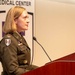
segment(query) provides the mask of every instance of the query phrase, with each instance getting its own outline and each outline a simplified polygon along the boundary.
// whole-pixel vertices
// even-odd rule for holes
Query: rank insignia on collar
[[[5,43],[7,47],[8,46],[11,44],[11,39],[5,39]]]

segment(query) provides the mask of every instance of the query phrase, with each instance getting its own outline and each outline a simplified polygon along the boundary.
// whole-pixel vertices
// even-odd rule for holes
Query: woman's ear
[[[17,24],[17,19],[14,20],[15,24]]]

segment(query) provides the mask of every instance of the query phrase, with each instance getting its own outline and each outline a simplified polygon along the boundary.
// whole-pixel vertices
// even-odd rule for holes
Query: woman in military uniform
[[[2,40],[1,39],[0,48],[1,46],[0,53],[1,61],[3,69],[2,75],[20,75],[24,73],[37,68],[37,66],[31,65],[30,62],[30,57],[31,59],[30,55],[31,57],[30,52],[31,52],[29,47],[26,41],[22,35],[19,33],[26,31],[24,30],[28,30],[29,18],[28,14],[25,8],[18,6],[14,6],[16,7],[13,7],[8,11],[4,25],[3,30],[3,31],[5,34]]]

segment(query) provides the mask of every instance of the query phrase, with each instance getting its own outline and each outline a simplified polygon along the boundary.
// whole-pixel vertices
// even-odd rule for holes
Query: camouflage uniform
[[[30,49],[27,43],[23,37],[24,36],[22,36],[17,32],[12,32],[14,33],[9,33],[5,35],[1,41],[0,45],[1,43],[0,47],[1,46],[0,52],[1,60],[1,61],[3,68],[3,74],[1,75],[20,75],[24,73],[34,69],[38,67],[37,66],[31,65],[30,64],[30,57],[31,59],[30,54]]]

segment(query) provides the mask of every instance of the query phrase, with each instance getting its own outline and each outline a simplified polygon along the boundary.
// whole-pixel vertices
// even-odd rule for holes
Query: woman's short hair
[[[17,29],[16,25],[14,20],[18,18],[19,18],[19,17],[22,13],[22,12],[27,9],[23,8],[25,7],[15,6],[11,8],[10,9],[7,14],[6,17],[6,19],[3,27],[3,31],[4,33],[8,33],[14,31],[18,30]]]

